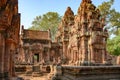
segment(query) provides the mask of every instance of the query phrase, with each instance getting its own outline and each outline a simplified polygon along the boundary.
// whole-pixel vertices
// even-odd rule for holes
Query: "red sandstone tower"
[[[99,9],[98,9],[93,5],[91,0],[82,0],[82,4],[81,2],[79,9],[78,7],[78,11],[77,15],[74,16],[74,14],[72,10],[68,7],[62,20],[62,22],[59,28],[59,30],[57,38],[58,39],[62,38],[64,40],[60,41],[63,43],[63,57],[67,58],[68,60],[67,64],[72,65],[81,65],[98,64],[103,64],[105,62],[106,46],[106,42],[108,35],[107,31],[108,30],[104,29],[105,24],[105,20],[103,16],[101,16]],[[59,41],[61,40],[56,40]]]

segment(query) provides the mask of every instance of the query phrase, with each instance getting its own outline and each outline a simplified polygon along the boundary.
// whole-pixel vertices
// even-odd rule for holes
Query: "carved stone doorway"
[[[33,57],[33,62],[34,64],[39,62],[39,57],[40,59],[39,54],[40,53],[35,53]]]

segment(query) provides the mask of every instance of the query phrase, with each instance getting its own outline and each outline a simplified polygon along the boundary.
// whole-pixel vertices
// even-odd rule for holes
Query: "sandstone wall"
[[[14,68],[13,63],[14,65],[13,57],[17,50],[18,45],[19,41],[19,36],[20,20],[20,14],[18,12],[18,0],[1,0],[0,3],[0,58],[1,56],[0,61],[0,79],[4,78],[4,79],[12,76],[15,75],[14,73],[13,66]]]

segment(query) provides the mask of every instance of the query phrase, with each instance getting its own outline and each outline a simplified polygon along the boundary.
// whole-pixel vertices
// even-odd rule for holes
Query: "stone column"
[[[116,65],[120,65],[120,56],[117,56],[117,58]]]
[[[74,51],[72,49],[71,54],[71,62],[73,65],[74,57]]]
[[[66,58],[67,52],[67,42],[64,41],[63,44],[63,58]]]
[[[15,71],[14,64],[14,60],[13,55],[15,54],[15,50],[11,50],[10,52],[9,65],[9,71],[10,77],[15,77]],[[13,45],[13,44],[12,43],[12,45]]]
[[[6,39],[5,46],[6,44],[6,47],[4,57],[5,64],[4,65],[4,70],[6,74],[6,76],[11,77],[12,75],[12,68],[13,62],[12,57],[14,48],[15,47],[11,45],[13,45],[13,40],[11,39]]]
[[[68,53],[67,57],[68,55],[68,65],[71,60],[71,49],[69,47]]]
[[[107,42],[105,40],[107,40],[107,38],[103,38],[104,41],[102,46],[103,46],[103,49],[102,49],[102,62],[104,64],[106,63],[106,55],[107,53],[106,53],[107,51],[106,51],[106,47],[107,47],[106,44]],[[106,39],[104,40],[104,39]]]
[[[94,49],[92,45],[91,45],[90,49],[91,57],[91,63],[94,63]]]
[[[106,60],[105,57],[105,51],[106,50],[102,49],[102,63],[104,64]]]
[[[79,58],[78,53],[78,51],[76,51],[75,54],[76,55],[75,58],[75,65],[77,65],[78,61],[78,56]]]
[[[5,43],[4,32],[2,31],[0,31],[0,80],[2,80],[3,77],[4,79],[4,59],[5,47]]]
[[[82,63],[83,65],[86,64],[84,65],[88,64],[88,52],[87,51],[88,47],[86,39],[86,37],[82,37],[82,41],[81,46],[82,44]]]
[[[81,61],[82,57],[81,49],[79,47],[78,55],[79,59],[78,57],[78,66],[81,65],[81,64],[82,59]]]
[[[73,49],[72,51],[70,47],[70,49],[69,60],[69,64],[70,66],[73,61]]]
[[[91,61],[91,55],[90,44],[88,44],[88,65],[90,65]]]
[[[50,51],[51,45],[51,41],[49,41],[48,50],[48,55],[47,53],[49,64],[50,62]]]
[[[50,48],[48,46],[47,56],[48,60],[47,58],[49,65],[50,63]],[[43,56],[42,58],[44,59]]]
[[[75,64],[75,60],[76,54],[74,48],[73,50],[73,66]]]

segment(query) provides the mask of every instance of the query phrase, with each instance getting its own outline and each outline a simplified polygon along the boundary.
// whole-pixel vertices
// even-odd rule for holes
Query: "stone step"
[[[43,76],[43,74],[39,72],[33,72],[32,75],[34,77],[38,77]]]

